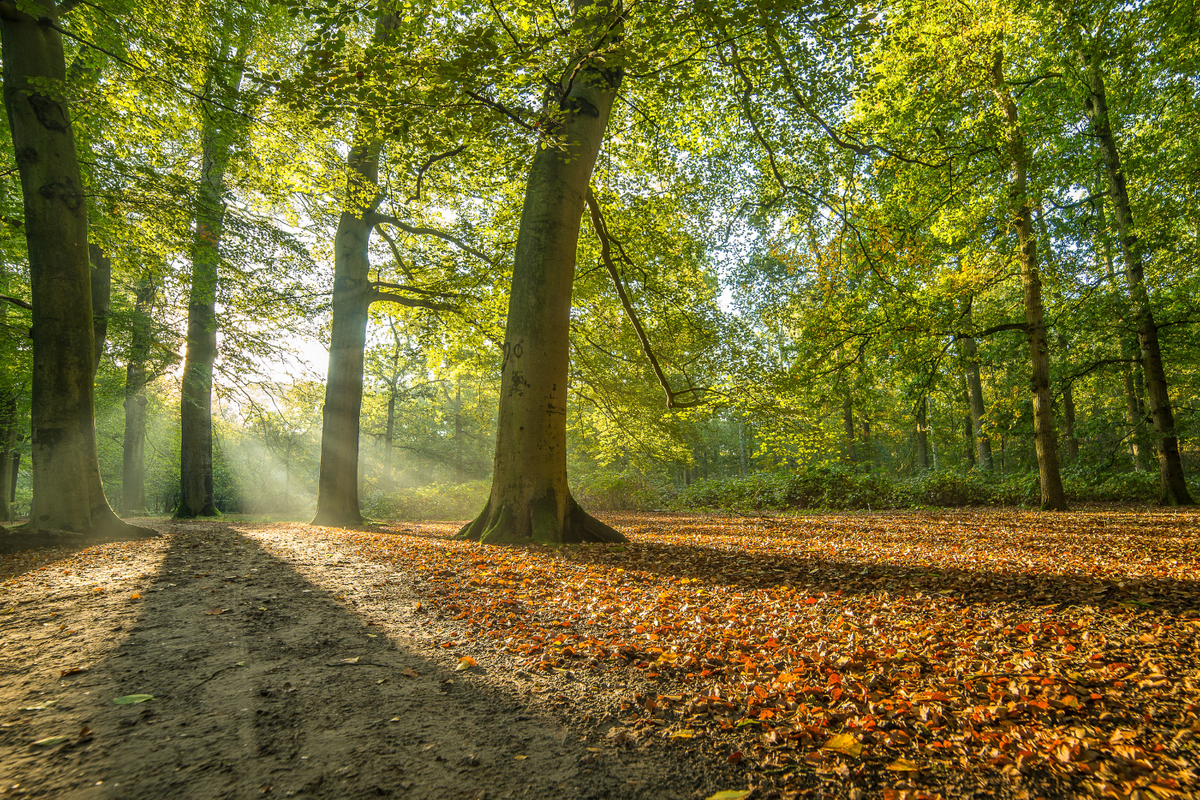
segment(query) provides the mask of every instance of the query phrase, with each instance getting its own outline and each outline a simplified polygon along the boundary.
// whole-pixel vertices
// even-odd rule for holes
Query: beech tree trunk
[[[1084,107],[1104,163],[1124,258],[1125,272],[1132,304],[1150,411],[1153,420],[1160,471],[1161,490],[1160,504],[1175,506],[1195,505],[1185,481],[1158,335],[1144,276],[1144,252],[1137,233],[1119,153],[1110,123],[1104,82],[1097,50],[1080,47],[1078,52],[1088,90]]]
[[[357,526],[363,522],[358,496],[360,419],[362,397],[366,328],[373,289],[370,281],[369,240],[372,228],[368,215],[377,197],[378,162],[381,146],[377,140],[355,143],[347,159],[348,185],[345,206],[339,218],[335,244],[335,267],[329,365],[326,383],[318,488],[317,512],[311,524],[335,527]]]
[[[1029,158],[1015,101],[1004,80],[1002,52],[998,51],[994,57],[992,73],[993,88],[1007,123],[1007,152],[1012,178],[1009,194],[1010,223],[1017,233],[1019,249],[1018,257],[1022,278],[1027,341],[1029,345],[1035,441],[1042,510],[1065,510],[1067,506],[1059,468],[1050,391],[1049,346],[1044,314],[1036,235],[1032,228],[1032,210],[1028,195],[1028,176]]]
[[[39,20],[6,3],[0,3],[0,35],[3,51],[4,99],[21,179],[32,293],[32,472],[33,496],[28,531],[56,531],[106,535],[153,534],[120,521],[107,503],[101,484],[94,421],[94,332],[86,207],[69,111],[61,97],[45,93],[45,86],[59,86],[65,78],[65,64],[57,13],[53,8]]]
[[[566,410],[569,357],[569,323],[578,236],[591,176],[603,139],[622,72],[587,53],[557,87],[561,101],[544,120],[564,144],[537,148],[530,171],[516,248],[514,271],[506,327],[493,482],[489,502],[481,514],[459,532],[462,537],[491,543],[508,542],[549,544],[584,541],[623,541],[625,536],[587,514],[575,502],[568,487],[566,467]],[[620,32],[620,22],[609,6],[582,1],[576,6],[574,24],[590,36],[593,54]]]
[[[145,496],[145,444],[147,399],[144,391],[148,381],[147,362],[152,341],[151,318],[150,313],[156,293],[155,285],[146,278],[137,288],[132,323],[131,340],[127,364],[124,405],[125,415],[122,460],[122,490],[121,511],[126,514],[145,511],[147,507]]]
[[[226,209],[224,199],[227,169],[241,122],[219,116],[216,109],[205,109],[206,115],[201,137],[202,159],[197,198],[185,361],[181,384],[181,499],[174,516],[181,518],[220,515],[215,502],[212,456],[212,400],[213,368],[217,353],[216,295],[219,277],[220,246]],[[247,36],[245,32],[230,65],[224,61],[213,67],[209,77],[210,90],[228,107],[235,102],[243,76]],[[229,46],[223,40],[221,56]]]

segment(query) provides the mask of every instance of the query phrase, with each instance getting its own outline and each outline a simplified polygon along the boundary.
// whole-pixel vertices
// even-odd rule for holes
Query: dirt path
[[[424,639],[414,616],[420,614],[407,577],[354,557],[336,536],[299,539],[263,527],[191,522],[161,527],[169,534],[157,540],[111,544],[26,571],[0,587],[0,796],[53,798],[246,798],[250,797],[557,798],[706,797],[737,778],[714,767],[714,759],[650,744],[638,747],[603,738],[609,727],[599,713],[584,715],[568,696],[509,672],[500,661],[456,672],[457,659]],[[154,695],[143,703],[116,705],[113,699],[134,694]],[[34,745],[50,737],[67,737],[57,744]]]

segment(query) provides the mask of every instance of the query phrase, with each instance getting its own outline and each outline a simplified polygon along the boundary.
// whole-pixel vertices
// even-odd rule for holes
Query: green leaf
[[[142,703],[154,699],[154,696],[149,694],[132,694],[115,698],[112,703],[119,705],[128,705]]]
[[[745,790],[725,790],[719,791],[707,798],[707,800],[743,800],[751,794],[752,790],[749,789]]]
[[[69,741],[70,737],[66,736],[53,736],[38,740],[32,743],[32,746],[37,747],[50,747]]]

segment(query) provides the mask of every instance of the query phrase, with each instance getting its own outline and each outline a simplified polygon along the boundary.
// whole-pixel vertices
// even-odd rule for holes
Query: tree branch
[[[433,156],[419,169],[416,183],[415,194],[409,198],[409,202],[418,201],[420,200],[422,182],[426,172],[432,165],[441,160],[452,157],[461,153],[466,149],[466,145],[464,144],[456,148],[441,154]]]
[[[481,251],[470,246],[454,235],[437,229],[411,225],[389,215],[375,213],[369,216],[372,227],[376,227],[381,224],[390,224],[408,233],[415,235],[425,235],[439,238],[452,244],[465,253],[473,255],[490,266],[495,264],[495,260],[489,257]]]
[[[32,306],[29,302],[13,297],[4,295],[0,295],[0,301],[4,301],[28,310],[32,310]]]
[[[377,288],[372,290],[370,297],[371,302],[389,302],[408,307],[419,308],[436,311],[457,311],[459,307],[445,303],[439,303],[426,299],[405,297],[382,291]]]
[[[676,394],[672,389],[653,351],[647,335],[632,305],[612,258],[609,235],[593,191],[589,187],[586,198],[594,229],[600,241],[602,258],[613,282],[622,305],[635,330],[641,345],[654,373],[666,395],[668,409],[696,407],[706,402],[702,397],[707,390],[691,387],[683,391],[692,393],[697,398],[686,402],[676,401]]]

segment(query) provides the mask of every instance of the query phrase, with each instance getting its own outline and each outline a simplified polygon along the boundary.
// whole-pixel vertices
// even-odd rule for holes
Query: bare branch
[[[4,301],[28,310],[32,310],[32,306],[29,302],[13,297],[4,295],[0,295],[0,300]]]

